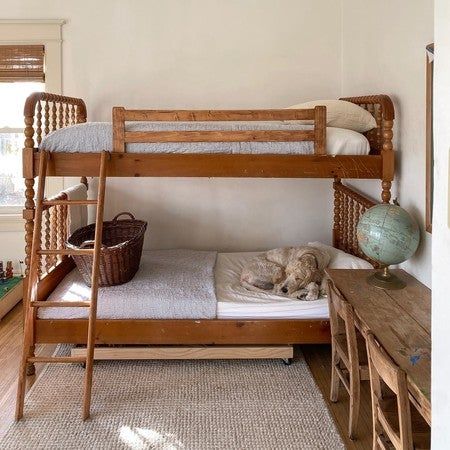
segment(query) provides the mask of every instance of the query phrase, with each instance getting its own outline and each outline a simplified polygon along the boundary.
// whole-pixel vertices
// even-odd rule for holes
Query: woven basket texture
[[[133,215],[127,212],[118,214],[112,221],[105,221],[103,225],[102,246],[100,262],[100,274],[99,287],[105,287],[126,283],[131,280],[139,269],[145,232],[147,227],[147,222],[135,219]],[[66,246],[72,249],[93,248],[95,235],[95,224],[91,224],[76,230],[68,239]],[[91,273],[93,261],[93,255],[75,255],[73,258],[85,282],[91,287]],[[119,220],[121,215],[127,215],[131,218]]]

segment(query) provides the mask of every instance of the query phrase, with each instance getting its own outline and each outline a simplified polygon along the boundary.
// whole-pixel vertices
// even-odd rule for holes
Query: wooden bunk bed
[[[392,101],[386,94],[344,98],[370,111],[376,119],[377,127],[366,134],[371,146],[371,154],[363,156],[330,156],[325,153],[326,131],[326,112],[324,107],[307,110],[156,111],[113,108],[113,148],[107,170],[107,176],[186,177],[226,177],[333,178],[334,191],[333,246],[364,258],[357,245],[356,228],[359,216],[375,203],[340,183],[342,178],[381,179],[381,201],[389,203],[391,183],[394,173],[394,153],[392,144],[394,112]],[[330,340],[328,320],[230,320],[226,319],[186,320],[98,320],[96,328],[96,344],[263,344],[324,343]],[[87,115],[85,103],[80,99],[45,93],[35,93],[27,99],[25,107],[25,147],[23,153],[23,172],[26,186],[24,211],[26,251],[26,275],[28,275],[35,213],[34,182],[39,173],[39,144],[49,132],[86,121]],[[269,141],[314,140],[314,155],[258,154],[146,154],[126,152],[127,142],[196,142],[243,141]],[[129,132],[125,130],[125,121],[160,121],[299,120],[312,119],[315,128],[310,131],[285,131],[161,132]],[[38,319],[35,313],[36,343],[86,343],[87,320],[77,319],[58,320]],[[81,153],[53,152],[46,173],[51,176],[79,176],[87,184],[86,176],[98,176],[99,153]],[[42,258],[39,275],[38,298],[43,302],[75,265],[70,257],[47,256]],[[51,248],[63,244],[67,236],[67,205],[46,205],[44,213],[43,248]]]
[[[109,177],[231,177],[330,178],[334,180],[333,246],[354,255],[364,257],[357,245],[356,228],[360,215],[375,203],[340,183],[342,178],[381,179],[381,201],[389,203],[391,183],[394,175],[393,129],[394,111],[390,98],[384,95],[353,97],[344,99],[363,107],[375,117],[377,127],[365,134],[371,146],[370,155],[326,155],[326,110],[324,106],[301,110],[168,111],[113,109],[113,146],[107,162],[104,151],[91,153],[60,151],[49,154],[40,148],[43,137],[56,130],[86,122],[87,112],[83,100],[46,93],[35,93],[27,99],[25,106],[25,146],[23,152],[23,172],[26,186],[24,215],[25,223],[27,293],[25,308],[27,312],[26,340],[19,383],[16,418],[22,418],[26,362],[46,362],[34,355],[34,344],[53,344],[57,343],[88,344],[88,358],[78,358],[87,362],[83,418],[89,417],[93,344],[176,345],[275,345],[305,343],[328,343],[330,339],[329,320],[277,319],[95,319],[97,293],[95,288],[94,314],[91,307],[90,319],[44,319],[38,317],[37,306],[45,301],[75,265],[64,248],[67,237],[68,206],[70,202],[62,195],[43,201],[44,183],[40,177],[37,214],[36,210],[34,184],[36,177],[43,173],[47,176],[80,176],[83,183],[87,183],[87,176],[97,176],[101,159],[101,191],[98,204],[103,206],[105,174]],[[127,145],[135,143],[194,143],[243,142],[282,143],[291,141],[313,142],[313,154],[303,154],[127,153]],[[128,131],[125,125],[127,121],[158,122],[275,121],[306,120],[313,122],[312,128],[296,130],[150,131]],[[96,240],[94,260],[100,258],[101,232]],[[62,357],[58,362],[70,362],[78,359]],[[102,224],[103,208],[97,216]],[[93,279],[99,265],[94,262]],[[34,282],[28,283],[30,274]]]

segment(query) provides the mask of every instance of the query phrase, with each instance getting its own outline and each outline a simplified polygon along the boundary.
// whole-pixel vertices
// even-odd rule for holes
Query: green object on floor
[[[4,281],[4,282],[0,281],[0,300],[13,288],[24,278],[21,277],[13,277],[11,278]]]

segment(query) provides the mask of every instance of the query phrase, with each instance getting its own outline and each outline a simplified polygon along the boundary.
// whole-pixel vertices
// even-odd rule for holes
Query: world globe
[[[400,284],[394,287],[393,281],[395,277],[388,271],[387,266],[395,264],[399,264],[410,258],[416,252],[420,239],[420,233],[417,223],[406,210],[395,204],[379,204],[367,210],[361,217],[357,226],[357,240],[362,251],[370,258],[376,261],[386,268],[384,272],[376,274],[372,277],[371,283],[384,288],[397,288],[404,287],[404,283],[397,279]],[[377,280],[382,282],[377,284]]]

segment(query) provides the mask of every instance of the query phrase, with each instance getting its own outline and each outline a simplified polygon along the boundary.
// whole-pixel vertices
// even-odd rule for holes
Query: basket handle
[[[87,240],[85,241],[78,246],[82,249],[88,246],[94,246],[95,242],[94,240]],[[101,245],[101,249],[104,249],[108,247],[102,243]]]
[[[132,219],[130,220],[135,220],[135,217],[129,212],[122,212],[118,214],[111,220],[114,222],[118,221],[118,218],[123,215],[127,215]]]

